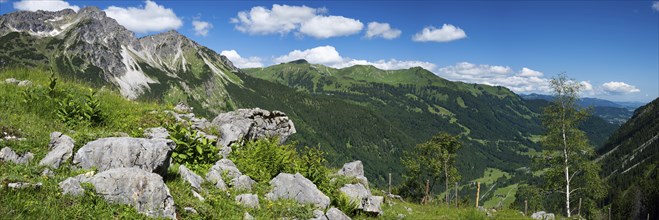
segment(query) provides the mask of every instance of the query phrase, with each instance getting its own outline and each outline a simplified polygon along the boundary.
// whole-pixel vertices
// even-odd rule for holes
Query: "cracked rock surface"
[[[48,144],[50,151],[39,163],[40,166],[48,166],[56,169],[65,161],[69,159],[72,156],[75,142],[72,138],[59,132],[54,132],[50,134],[50,143]]]
[[[175,147],[174,141],[162,139],[131,138],[129,137],[113,137],[99,139],[88,143],[77,151],[73,160],[73,164],[85,169],[90,169],[95,166],[99,172],[115,168],[137,167],[145,171],[158,173],[164,176],[169,166],[170,157]]]
[[[244,139],[250,140],[262,138],[266,138],[279,137],[282,143],[291,135],[296,133],[295,126],[285,113],[278,111],[269,111],[257,108],[251,109],[239,109],[235,111],[220,114],[212,120],[211,125],[218,129],[221,135],[218,145],[226,147]]]
[[[330,203],[330,198],[323,193],[308,179],[298,173],[295,174],[281,173],[270,181],[270,185],[272,186],[272,190],[266,194],[266,197],[271,200],[284,199],[291,199],[303,204],[313,204],[322,208],[326,208]]]

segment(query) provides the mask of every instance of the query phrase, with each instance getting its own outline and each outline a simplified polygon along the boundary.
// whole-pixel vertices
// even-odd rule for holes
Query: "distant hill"
[[[600,117],[613,124],[620,125],[627,121],[631,117],[634,110],[645,104],[640,102],[616,102],[602,99],[594,98],[581,98],[579,102],[580,106],[588,108],[593,108],[592,114]],[[549,101],[553,100],[553,96],[533,93],[531,94],[522,94],[519,96],[526,100],[545,100]]]

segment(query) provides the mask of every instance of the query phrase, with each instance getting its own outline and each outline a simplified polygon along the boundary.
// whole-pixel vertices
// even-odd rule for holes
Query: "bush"
[[[298,167],[302,165],[300,158],[292,145],[279,145],[279,140],[275,138],[276,139],[261,139],[247,142],[241,146],[236,144],[232,145],[232,154],[229,156],[242,172],[251,177],[258,182],[267,182],[280,173],[296,173],[299,169]]]
[[[180,123],[167,124],[166,127],[169,133],[169,138],[175,142],[177,146],[172,155],[172,160],[178,164],[184,164],[189,168],[199,173],[204,173],[219,159],[218,150],[215,146],[216,142],[209,139],[199,133],[198,131]]]

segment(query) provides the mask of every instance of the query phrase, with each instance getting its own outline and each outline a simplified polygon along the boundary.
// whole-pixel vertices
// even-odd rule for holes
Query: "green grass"
[[[510,174],[508,174],[508,173],[495,168],[487,168],[484,173],[483,177],[473,180],[475,182],[481,182],[481,184],[485,184],[490,185],[494,183],[498,179],[503,177],[508,178],[510,178]]]
[[[491,208],[508,207],[514,202],[516,198],[515,196],[518,188],[518,184],[514,184],[505,187],[499,188],[494,192],[494,196],[489,200],[483,203],[483,207],[487,208]]]
[[[378,217],[378,219],[398,219],[399,214],[403,214],[405,219],[423,220],[428,219],[435,219],[439,220],[444,219],[467,219],[471,220],[486,219],[531,219],[522,215],[518,211],[512,210],[503,210],[495,212],[491,212],[492,218],[488,217],[486,213],[481,211],[474,207],[461,207],[457,208],[453,207],[447,207],[443,204],[431,204],[425,205],[407,202],[402,202],[398,200],[393,200],[390,205],[386,202],[382,205],[384,213],[383,215]],[[352,219],[376,219],[373,216],[359,215]],[[412,211],[407,211],[409,207]]]
[[[69,177],[86,172],[85,170],[73,170],[66,165],[54,170],[55,175],[50,177],[41,175],[44,167],[38,166],[38,161],[48,153],[49,133],[59,131],[72,137],[76,142],[75,151],[89,141],[104,137],[117,136],[124,133],[134,137],[141,137],[144,129],[162,125],[173,120],[162,112],[167,106],[153,102],[138,102],[126,100],[116,91],[103,88],[99,89],[98,97],[101,102],[101,111],[106,116],[104,122],[97,125],[81,122],[67,125],[56,116],[57,102],[51,99],[47,93],[41,93],[48,89],[51,81],[49,72],[40,70],[23,69],[0,71],[0,107],[0,127],[4,131],[11,131],[26,140],[20,141],[0,141],[0,148],[9,147],[20,153],[31,152],[36,156],[29,164],[19,165],[8,162],[0,162],[0,215],[2,219],[147,219],[131,206],[108,203],[100,196],[88,189],[84,196],[77,197],[62,195],[58,183]],[[300,205],[287,200],[266,201],[263,196],[267,186],[262,184],[257,186],[262,208],[256,210],[241,207],[235,203],[234,197],[240,193],[232,190],[225,192],[216,189],[208,183],[200,193],[207,199],[202,202],[192,195],[191,188],[178,177],[176,164],[172,164],[164,181],[174,198],[178,217],[182,219],[242,219],[246,211],[258,219],[290,218],[307,219],[311,217],[313,208],[307,205]],[[86,84],[62,79],[55,74],[58,79],[56,88],[61,89],[61,93],[69,93],[75,97],[81,97],[93,88]],[[41,189],[8,189],[7,184],[14,182],[43,183]],[[21,87],[3,82],[8,78],[32,81],[33,85],[29,87]],[[199,213],[194,214],[183,211],[183,207],[194,207]],[[34,93],[35,99],[26,100],[24,93]]]

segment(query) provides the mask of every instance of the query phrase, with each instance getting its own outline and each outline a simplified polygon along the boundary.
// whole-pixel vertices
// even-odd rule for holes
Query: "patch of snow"
[[[133,58],[130,54],[128,49],[123,45],[121,54],[122,58],[122,61],[126,68],[126,72],[123,76],[119,77],[115,77],[115,82],[119,85],[121,94],[125,97],[129,99],[136,99],[139,95],[143,94],[145,90],[149,90],[150,88],[148,84],[157,82],[145,75],[138,64]]]

